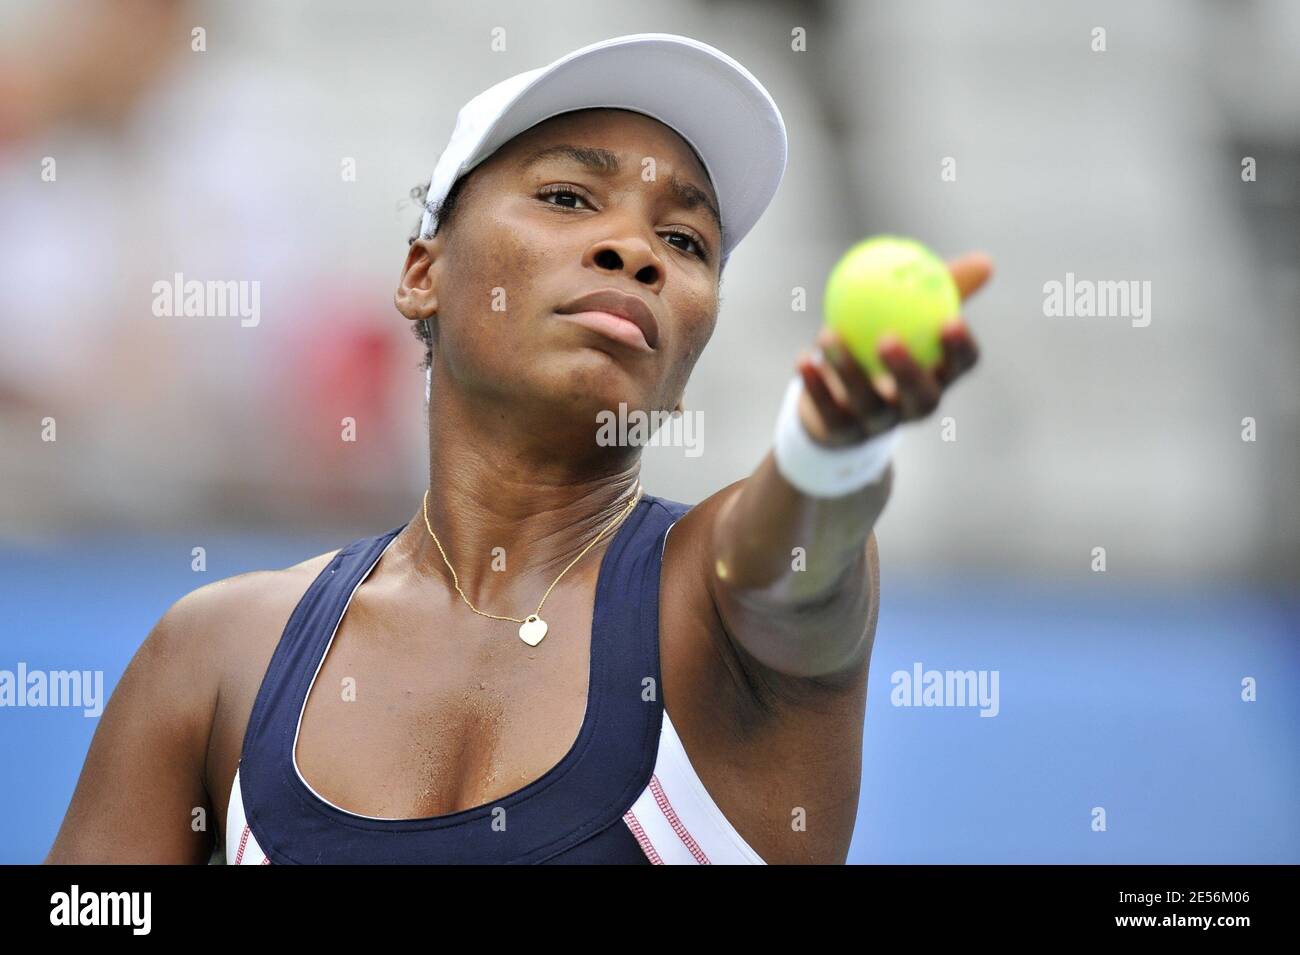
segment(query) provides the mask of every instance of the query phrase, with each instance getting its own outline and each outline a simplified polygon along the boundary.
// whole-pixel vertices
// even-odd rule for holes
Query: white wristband
[[[825,498],[847,495],[879,480],[888,466],[900,437],[898,426],[855,445],[831,448],[817,443],[804,428],[798,412],[799,400],[803,390],[803,380],[796,374],[788,386],[776,425],[774,437],[774,457],[778,470],[789,483],[809,496]]]

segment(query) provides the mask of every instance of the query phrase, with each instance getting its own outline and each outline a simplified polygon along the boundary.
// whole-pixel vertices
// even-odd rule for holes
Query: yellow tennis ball
[[[940,330],[945,323],[960,312],[960,295],[946,263],[922,244],[911,239],[887,235],[869,238],[853,246],[831,270],[824,295],[824,313],[828,326],[840,334],[850,351],[873,378],[889,372],[875,353],[878,341],[886,331],[896,333],[917,363],[928,370],[939,364],[943,356]]]

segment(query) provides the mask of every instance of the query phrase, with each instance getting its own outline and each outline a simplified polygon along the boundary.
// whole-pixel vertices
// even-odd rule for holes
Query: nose
[[[643,237],[630,235],[622,238],[609,237],[596,242],[587,250],[584,264],[606,272],[622,272],[632,276],[637,281],[656,291],[660,290],[665,274],[664,264],[653,247]]]

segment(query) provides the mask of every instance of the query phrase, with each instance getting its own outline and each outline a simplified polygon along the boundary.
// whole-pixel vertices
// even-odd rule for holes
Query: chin
[[[583,348],[566,356],[564,361],[556,363],[558,375],[549,382],[552,393],[565,395],[578,407],[594,416],[602,409],[617,412],[621,402],[629,409],[643,407],[646,403],[646,384],[638,376],[638,368],[623,357],[599,348]]]

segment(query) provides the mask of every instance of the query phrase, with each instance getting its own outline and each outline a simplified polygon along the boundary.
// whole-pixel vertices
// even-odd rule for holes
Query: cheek
[[[551,243],[543,233],[532,233],[499,220],[490,220],[480,234],[477,270],[488,288],[497,290],[498,297],[504,296],[506,309],[518,306],[527,307],[529,290],[534,287],[535,281],[550,270],[548,256],[553,254]]]
[[[456,334],[461,350],[491,359],[490,364],[499,367],[523,356],[510,347],[527,334],[527,326],[540,306],[532,300],[534,285],[548,270],[545,248],[527,240],[517,231],[485,217],[480,219],[471,240],[458,245],[448,262],[451,291],[447,298],[448,314],[456,316]]]
[[[679,313],[687,317],[681,327],[680,334],[682,339],[679,362],[684,365],[687,376],[712,336],[717,322],[717,298],[715,294],[702,293],[685,300],[679,307],[683,310]]]

